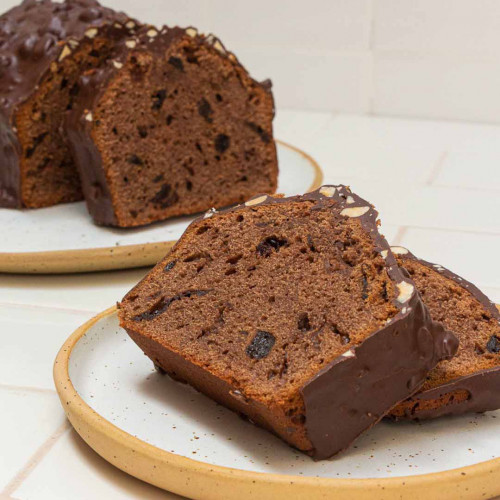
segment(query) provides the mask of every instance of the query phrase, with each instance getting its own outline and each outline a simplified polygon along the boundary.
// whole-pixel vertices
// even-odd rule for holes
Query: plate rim
[[[73,348],[94,324],[117,313],[116,305],[96,315],[73,332],[60,349],[54,363],[53,373],[56,390],[67,417],[74,428],[87,444],[106,460],[126,473],[165,490],[192,498],[215,499],[228,498],[249,499],[258,496],[263,499],[272,499],[279,495],[295,498],[319,499],[334,493],[339,500],[349,499],[366,500],[375,498],[394,499],[414,499],[423,497],[447,499],[464,498],[491,498],[500,494],[500,457],[463,467],[449,470],[418,475],[389,478],[317,478],[309,476],[298,476],[249,471],[210,464],[172,453],[145,442],[114,425],[91,408],[76,391],[69,376],[69,362]],[[224,489],[221,497],[221,485]]]
[[[65,250],[55,250],[36,252],[0,252],[0,272],[27,274],[62,274],[136,268],[156,264],[175,243],[175,239],[163,242],[134,244],[120,246]],[[305,192],[313,191],[322,185],[324,175],[319,163],[310,155],[299,148],[281,140],[275,139],[276,143],[297,153],[308,161],[314,172],[314,180]]]

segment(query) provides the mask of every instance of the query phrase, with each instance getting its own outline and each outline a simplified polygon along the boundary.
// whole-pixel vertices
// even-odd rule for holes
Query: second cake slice
[[[439,360],[453,355],[457,345],[454,337],[432,323],[413,283],[401,273],[384,238],[377,232],[377,213],[370,205],[343,186],[325,186],[315,192],[291,198],[259,196],[238,207],[222,212],[211,212],[191,225],[169,255],[154,268],[123,300],[120,306],[120,323],[155,364],[175,378],[186,382],[228,407],[245,415],[254,422],[272,431],[290,444],[321,460],[346,448],[357,436],[380,420],[390,408],[416,391]]]

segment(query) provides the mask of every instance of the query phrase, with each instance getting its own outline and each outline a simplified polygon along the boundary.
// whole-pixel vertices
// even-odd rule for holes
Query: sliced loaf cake
[[[391,247],[399,264],[405,268],[416,285],[433,319],[455,334],[460,343],[456,356],[450,360],[440,362],[435,369],[430,372],[421,390],[409,399],[391,410],[390,416],[397,419],[423,419],[468,412],[482,412],[500,408],[500,314],[497,308],[476,286],[441,266],[417,258],[404,247]]]
[[[324,186],[317,191],[301,196],[283,198],[261,195],[235,208],[219,212],[211,211],[190,225],[174,248],[121,302],[119,312],[121,324],[154,364],[176,379],[187,382],[214,399],[273,432],[290,444],[318,459],[324,459],[348,447],[354,439],[381,419],[390,408],[416,391],[439,360],[453,356],[457,346],[456,339],[442,328],[433,324],[411,280],[403,276],[385,240],[377,231],[377,213],[371,205],[344,186]]]
[[[128,35],[112,27],[104,27],[94,39],[109,38],[109,32],[114,31],[115,44],[112,54],[97,70],[88,72],[80,80],[81,91],[67,122],[67,131],[72,151],[79,170],[89,211],[97,224],[125,227],[144,225],[159,220],[241,202],[259,192],[273,193],[277,185],[277,157],[272,131],[274,105],[269,82],[259,83],[252,79],[233,54],[226,51],[218,39],[201,35],[193,28],[156,28],[148,26]]]

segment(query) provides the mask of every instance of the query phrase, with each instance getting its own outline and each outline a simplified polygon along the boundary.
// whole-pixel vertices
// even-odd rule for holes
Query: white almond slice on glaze
[[[348,196],[346,199],[346,203],[349,204],[353,204],[355,201],[353,197],[352,196]]]
[[[132,29],[136,27],[135,22],[131,21],[128,21],[125,25],[128,29]]]
[[[187,28],[185,31],[186,34],[191,37],[196,37],[198,33],[196,29],[194,28]]]
[[[388,250],[383,250],[380,252],[382,257],[385,259],[387,258],[388,254]]]
[[[267,195],[264,195],[257,198],[245,202],[245,206],[253,206],[259,204],[263,202],[267,199]]]
[[[342,353],[342,357],[348,358],[353,357],[355,357],[355,355],[353,351],[351,350],[349,350],[343,354]]]
[[[125,44],[128,48],[132,49],[136,47],[136,41],[134,40],[127,40],[125,43]]]
[[[403,281],[397,284],[397,286],[399,293],[397,299],[398,302],[403,303],[407,302],[411,297],[414,291],[414,286],[407,282]]]
[[[333,197],[336,191],[336,188],[332,186],[323,186],[319,191],[320,194],[327,197]]]
[[[370,207],[368,206],[362,206],[360,207],[355,207],[345,208],[341,211],[341,215],[342,215],[355,218],[355,217],[359,217],[365,214],[369,211]]]
[[[98,34],[98,30],[95,28],[90,28],[92,29],[88,29],[85,33],[85,36],[88,38],[92,39]]]
[[[91,112],[90,112],[85,115],[85,120],[91,122],[92,122],[93,118],[93,116]]]
[[[404,248],[406,247],[398,246],[391,246],[391,250],[394,254],[399,255],[404,255],[409,253],[408,249]]]
[[[59,56],[58,60],[61,61],[66,57],[71,54],[71,49],[66,45],[65,45],[62,50]]]
[[[117,69],[121,69],[123,67],[123,63],[122,63],[118,61],[113,61],[113,66]]]

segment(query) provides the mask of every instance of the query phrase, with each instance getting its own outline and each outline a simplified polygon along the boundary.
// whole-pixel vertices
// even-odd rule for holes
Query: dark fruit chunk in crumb
[[[303,313],[299,316],[298,325],[298,329],[301,331],[306,332],[310,330],[311,328],[310,321],[307,313]]]
[[[208,123],[212,123],[212,117],[213,111],[208,101],[204,98],[202,98],[198,103],[198,112]]]
[[[260,136],[261,140],[265,143],[269,143],[271,139],[270,135],[259,125],[253,122],[246,122],[246,124],[249,128]]]
[[[170,262],[165,266],[164,271],[168,271],[172,270],[175,266],[177,262],[178,261],[174,260]]]
[[[216,137],[215,142],[215,147],[216,151],[222,153],[226,151],[229,147],[230,143],[230,137],[224,134],[220,134]]]
[[[248,356],[254,359],[261,359],[266,357],[270,352],[275,343],[275,337],[271,333],[264,331],[257,331],[257,332],[250,344],[246,347],[246,352]]]
[[[267,238],[260,243],[259,244],[256,249],[258,254],[264,257],[269,257],[272,253],[273,250],[278,251],[282,246],[286,245],[287,241],[286,239],[280,239],[273,236]]]
[[[134,153],[127,158],[127,162],[131,164],[138,165],[143,165],[143,161],[136,155]]]
[[[212,290],[187,290],[189,291],[182,292],[172,297],[162,297],[155,303],[150,307],[150,309],[131,318],[135,321],[151,320],[155,318],[167,310],[168,308],[173,302],[194,296],[200,297],[205,295]]]
[[[173,190],[169,184],[163,184],[160,189],[150,201],[155,204],[159,204],[161,208],[166,208],[176,203],[179,198],[177,193]]]
[[[169,65],[170,64],[177,69],[181,71],[183,71],[184,68],[183,63],[181,59],[177,57],[171,56],[168,61]]]
[[[160,110],[166,98],[166,90],[164,89],[160,89],[152,95],[153,102],[152,107],[153,110]]]
[[[500,338],[493,334],[487,343],[486,347],[489,352],[494,353],[499,353],[500,351]]]
[[[28,148],[27,149],[25,155],[26,158],[30,158],[34,153],[36,149],[43,141],[48,134],[48,132],[45,132],[35,137],[33,141],[32,147]]]

